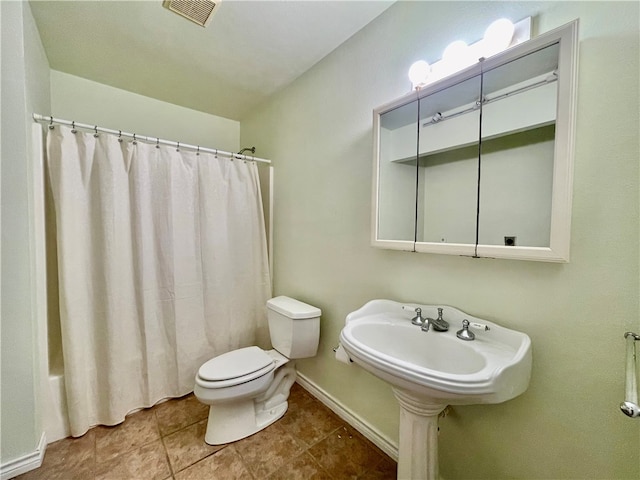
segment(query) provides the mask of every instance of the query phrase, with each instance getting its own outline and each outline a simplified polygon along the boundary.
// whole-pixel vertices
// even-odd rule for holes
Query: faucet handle
[[[457,332],[456,335],[459,339],[467,341],[471,341],[475,339],[475,335],[473,332],[469,331],[469,327],[470,323],[467,319],[464,319],[462,323],[462,329]]]
[[[420,307],[413,307],[405,305],[401,307],[403,310],[407,310],[411,311],[412,310],[415,312],[416,316],[412,318],[411,323],[414,325],[421,326],[425,323],[425,319],[421,316],[422,310]]]
[[[469,322],[469,326],[473,327],[474,328],[486,331],[489,331],[490,329],[491,328],[487,325],[482,323],[474,322]]]
[[[469,327],[480,329],[486,331],[490,330],[489,326],[485,324],[474,322],[470,322],[465,318],[462,323],[462,329],[458,331],[456,335],[459,339],[467,341],[471,341],[475,339],[475,334],[469,330]]]
[[[437,308],[438,314],[438,315],[437,319],[431,319],[431,323],[433,324],[434,330],[441,332],[443,332],[448,331],[449,327],[449,323],[443,319],[443,308]]]

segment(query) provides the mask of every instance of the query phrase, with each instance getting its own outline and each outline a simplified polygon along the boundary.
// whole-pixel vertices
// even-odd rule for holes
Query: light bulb
[[[448,73],[452,73],[472,65],[476,61],[471,57],[469,48],[465,42],[460,39],[449,44],[445,49],[443,53],[442,60],[446,63],[447,67]]]
[[[431,69],[428,63],[424,60],[420,60],[413,63],[410,68],[408,74],[409,78],[411,81],[414,89],[418,89],[425,85]]]
[[[491,23],[485,32],[483,40],[482,39],[484,56],[488,57],[496,54],[504,50],[510,46],[515,30],[514,24],[509,20],[505,18],[501,18]]]

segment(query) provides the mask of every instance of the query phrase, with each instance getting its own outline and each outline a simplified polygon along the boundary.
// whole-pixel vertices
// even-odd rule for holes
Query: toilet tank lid
[[[293,319],[305,319],[318,317],[322,314],[320,309],[297,300],[286,296],[278,296],[267,301],[267,308]]]

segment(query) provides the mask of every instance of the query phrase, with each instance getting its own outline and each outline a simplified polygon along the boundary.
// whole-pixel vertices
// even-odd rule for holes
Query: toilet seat
[[[225,353],[210,360],[201,366],[196,377],[196,383],[205,388],[222,388],[234,386],[254,380],[267,374],[276,368],[276,363],[273,357],[268,354],[257,346],[252,346]]]

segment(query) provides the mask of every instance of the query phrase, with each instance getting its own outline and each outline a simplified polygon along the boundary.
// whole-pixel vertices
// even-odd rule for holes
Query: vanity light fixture
[[[514,24],[509,20],[505,18],[501,18],[491,23],[485,32],[482,42],[482,49],[485,57],[491,56],[504,50],[510,46],[514,34],[515,28]]]
[[[492,22],[486,30],[482,39],[470,45],[461,40],[450,43],[443,52],[442,59],[430,65],[425,60],[420,60],[411,65],[409,72],[409,77],[412,83],[412,90],[418,90],[433,82],[470,66],[478,62],[480,58],[487,58],[501,52],[514,45],[518,44],[531,38],[531,16],[514,24],[505,17]]]
[[[431,69],[430,65],[424,60],[420,60],[413,63],[410,68],[408,74],[409,78],[412,83],[412,89],[417,90],[421,88],[426,85]]]
[[[479,60],[473,54],[467,43],[461,40],[457,40],[449,44],[445,49],[443,53],[441,62],[447,71],[452,72],[461,70],[477,62]]]

